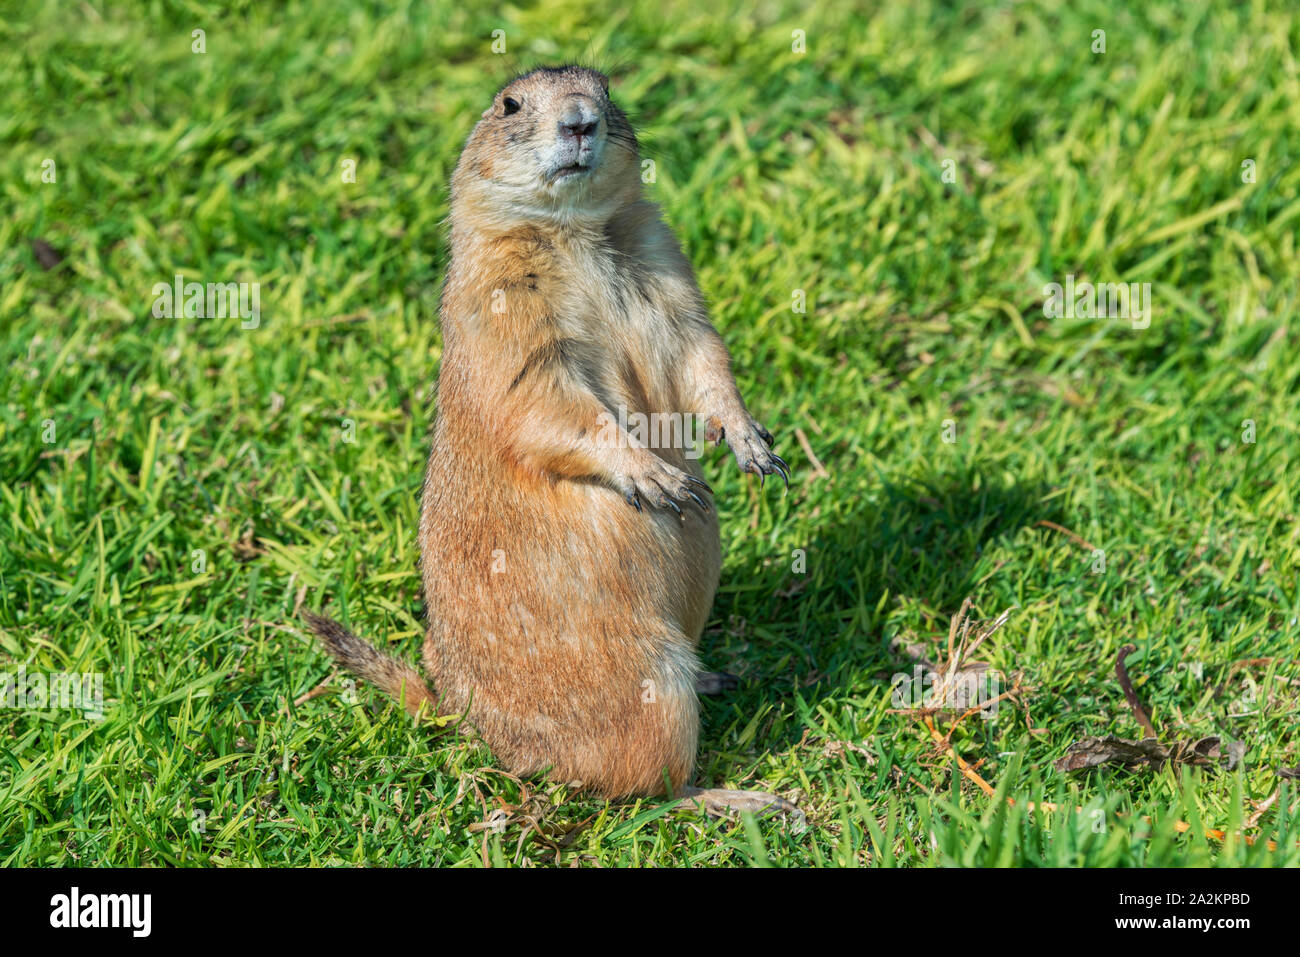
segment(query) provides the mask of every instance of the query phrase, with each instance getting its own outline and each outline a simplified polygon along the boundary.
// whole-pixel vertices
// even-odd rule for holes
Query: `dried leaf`
[[[1167,746],[1152,738],[1133,740],[1110,736],[1098,737],[1088,736],[1072,744],[1065,755],[1054,764],[1057,770],[1069,772],[1112,763],[1121,764],[1130,768],[1146,766],[1159,768],[1169,761],[1198,766],[1214,766],[1218,761],[1230,770],[1236,766],[1244,755],[1245,747],[1242,742],[1229,742],[1224,747],[1217,736],[1209,736],[1196,740],[1179,741]]]
[[[232,550],[237,560],[243,562],[250,561],[267,553],[262,544],[262,540],[255,538],[252,529],[247,529],[239,540],[232,545]]]

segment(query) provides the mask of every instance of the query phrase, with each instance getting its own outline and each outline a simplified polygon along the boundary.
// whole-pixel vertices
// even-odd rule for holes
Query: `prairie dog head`
[[[608,78],[595,70],[574,66],[536,69],[511,81],[500,90],[469,136],[452,180],[452,221],[474,216],[478,225],[508,229],[515,224],[544,222],[601,221],[640,196],[639,155],[635,135],[624,113],[609,99]]]

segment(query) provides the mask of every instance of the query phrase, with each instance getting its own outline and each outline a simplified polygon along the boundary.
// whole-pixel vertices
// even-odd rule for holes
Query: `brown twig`
[[[978,786],[988,796],[994,796],[995,789],[970,766],[954,749],[937,730],[931,718],[927,716],[923,721],[934,739],[957,764],[964,775]]]
[[[1068,529],[1054,522],[1047,520],[1040,520],[1036,524],[1064,534],[1074,542],[1084,548],[1090,551],[1096,551],[1098,548]]]
[[[947,650],[947,660],[944,670],[951,670],[955,661],[955,653],[956,637],[959,630],[964,627],[969,629],[969,611],[973,603],[969,596],[964,600],[958,613],[951,619]]]
[[[934,692],[934,701],[947,702],[954,690],[953,684],[963,675],[963,667],[970,655],[1008,620],[1010,610],[1005,611],[995,621],[979,624],[972,640],[971,633],[973,623],[970,617],[973,601],[968,596],[950,622],[946,659],[936,666],[926,665],[939,676]],[[946,735],[941,733],[935,725],[935,716],[956,710],[941,706],[926,706],[924,700],[919,708],[891,709],[891,713],[904,713],[923,722],[937,746],[955,762],[963,775],[973,782],[989,797],[996,791],[976,770],[957,753],[951,742],[952,731],[966,718],[992,704],[1017,696],[1021,688],[1018,679],[1014,687],[990,700],[965,710],[953,723]]]
[[[813,450],[809,441],[806,435],[801,428],[795,426],[794,433],[796,438],[813,468],[814,472],[813,479],[824,478],[828,478],[829,474],[825,469]]]
[[[1280,788],[1277,788],[1270,797],[1258,804],[1255,811],[1246,821],[1244,827],[1252,827],[1256,826],[1259,820],[1276,801],[1280,794]]]
[[[944,737],[944,742],[950,742],[953,734],[959,725],[967,718],[974,714],[982,712],[991,706],[1003,700],[1014,698],[1019,695],[1021,689],[1018,677],[1012,688],[987,701],[983,702],[979,705],[968,709],[953,721]]]
[[[299,696],[294,702],[294,707],[298,707],[310,700],[333,691],[331,680],[335,675],[331,674],[315,688]],[[281,710],[281,714],[287,714],[289,709],[287,707]]]
[[[1118,654],[1116,665],[1116,674],[1122,690],[1136,720],[1143,727],[1146,738],[1158,738],[1158,734],[1147,713],[1142,706],[1133,688],[1124,662],[1127,656],[1137,650],[1135,646],[1130,644],[1121,648]]]

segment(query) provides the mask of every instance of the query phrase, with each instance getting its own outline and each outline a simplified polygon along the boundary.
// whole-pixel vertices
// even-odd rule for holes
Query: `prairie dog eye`
[[[520,108],[521,104],[519,100],[510,96],[503,98],[503,109],[504,115],[508,116],[518,112]]]

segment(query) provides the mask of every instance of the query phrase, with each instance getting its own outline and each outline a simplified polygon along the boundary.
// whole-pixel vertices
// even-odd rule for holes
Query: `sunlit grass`
[[[57,864],[1017,864],[1297,864],[1294,789],[1254,818],[1300,757],[1299,548],[1300,365],[1295,361],[1300,227],[1300,17],[1285,5],[1153,3],[1119,13],[1100,3],[808,5],[521,4],[482,14],[463,4],[360,6],[314,0],[283,5],[23,4],[0,24],[0,671],[103,673],[105,720],[66,710],[0,710],[0,864]],[[469,127],[514,66],[574,59],[607,65],[657,167],[652,187],[695,265],[750,405],[796,470],[787,496],[741,476],[723,452],[706,462],[723,524],[724,573],[701,654],[707,667],[741,674],[740,691],[704,704],[701,783],[774,790],[799,799],[808,829],[666,812],[660,800],[614,806],[495,770],[487,750],[463,738],[432,738],[368,688],[293,704],[332,672],[292,619],[296,603],[330,601],[364,634],[415,661],[422,635],[415,525],[440,345],[435,316],[446,246],[447,178]],[[891,712],[890,676],[914,667],[893,640],[941,652],[950,617],[969,594],[984,618],[1015,609],[986,657],[1002,674],[1022,673],[1024,702],[960,725],[952,744],[1000,793],[991,800],[958,773],[917,721]],[[1083,734],[1141,735],[1113,677],[1116,652],[1126,643],[1138,694],[1170,739],[1215,734],[1247,744],[1239,770],[1056,772],[1051,763]],[[179,274],[196,281],[260,283],[261,322],[153,318],[153,287]],[[1152,322],[1044,316],[1044,285],[1077,281],[1152,283]],[[1205,840],[1205,827],[1261,839]],[[507,56],[490,52],[495,29],[506,30]],[[504,830],[481,826],[505,805]],[[795,430],[825,466],[819,477]]]

